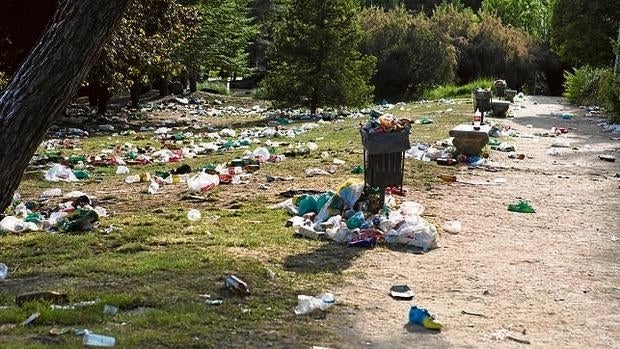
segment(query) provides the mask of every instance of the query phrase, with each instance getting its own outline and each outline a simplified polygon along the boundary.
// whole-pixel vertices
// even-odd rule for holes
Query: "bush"
[[[229,95],[229,91],[227,89],[225,84],[219,81],[205,81],[207,82],[202,82],[197,85],[197,89],[200,91],[206,90],[209,92],[214,92],[221,95]]]
[[[432,89],[428,90],[423,94],[426,99],[434,100],[442,98],[467,98],[471,96],[473,90],[477,88],[481,88],[488,89],[492,88],[494,84],[494,79],[477,79],[477,80],[470,82],[467,84],[459,86],[451,84],[449,85],[439,86]]]
[[[607,113],[611,120],[615,121],[619,121],[620,111],[620,77],[614,76],[611,68],[594,68],[587,65],[577,69],[573,73],[566,71],[564,87],[565,89],[564,96],[568,102],[578,105],[593,105],[605,107]]]
[[[413,15],[401,6],[388,11],[378,8],[372,8],[364,10],[359,14],[362,23],[363,37],[360,46],[360,51],[365,54],[371,55],[377,58],[377,71],[371,80],[375,88],[375,98],[384,99],[401,100],[419,96],[429,87],[449,82],[453,80],[456,61],[454,49],[449,43],[438,40],[428,18],[423,14]]]
[[[569,103],[580,105],[602,105],[603,103],[602,95],[600,90],[606,70],[602,68],[593,68],[589,66],[585,66],[581,68],[575,69],[574,74],[567,71],[565,73],[565,80],[564,87],[565,89],[564,96]]]

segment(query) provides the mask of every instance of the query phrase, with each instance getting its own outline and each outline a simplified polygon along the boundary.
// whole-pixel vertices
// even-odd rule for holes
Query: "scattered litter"
[[[547,148],[546,154],[549,155],[554,156],[558,156],[562,154],[561,150],[556,148],[549,148],[548,150]]]
[[[523,344],[530,344],[530,341],[512,336],[509,330],[501,328],[503,329],[499,329],[491,334],[491,338],[495,340],[502,340],[507,339]]]
[[[567,139],[561,138],[556,138],[552,144],[551,146],[553,147],[562,148],[569,148],[571,147],[570,143]]]
[[[390,288],[390,296],[396,299],[403,300],[409,300],[413,299],[414,295],[414,293],[408,285],[395,285]]]
[[[34,313],[21,323],[20,322],[20,326],[26,326],[30,324],[36,320],[36,319],[40,317],[40,313],[39,312],[35,312],[37,313]]]
[[[53,182],[63,181],[66,182],[73,182],[78,181],[78,179],[72,170],[60,164],[56,164],[48,170],[45,174],[45,180]]]
[[[323,293],[316,296],[316,297],[304,295],[298,295],[298,304],[294,311],[296,315],[307,315],[312,313],[318,310],[324,311],[331,307],[335,302],[335,298],[333,294],[329,293]]]
[[[103,313],[108,315],[112,315],[113,316],[117,314],[119,310],[119,308],[111,305],[105,304],[103,309]]]
[[[204,302],[208,305],[219,305],[223,304],[223,300],[219,299],[211,300],[212,299],[208,299]]]
[[[24,293],[16,296],[15,301],[18,306],[21,306],[23,303],[35,301],[43,301],[52,303],[57,304],[62,303],[66,303],[68,300],[67,294],[53,291],[42,291],[40,292],[34,292]]]
[[[87,346],[104,347],[114,347],[116,343],[116,339],[113,337],[96,334],[89,331],[85,330],[83,337],[83,344]]]
[[[453,220],[455,221],[447,221],[443,224],[442,229],[447,232],[451,234],[458,234],[460,233],[462,228],[461,223],[457,220]]]
[[[8,277],[9,273],[9,269],[7,265],[3,263],[0,263],[0,281],[4,280]]]
[[[126,166],[121,166],[123,165],[119,166],[118,165],[116,172],[117,175],[125,175],[130,173],[130,171],[128,167]]]
[[[522,200],[521,200],[517,203],[512,203],[508,205],[508,211],[514,212],[525,213],[534,213],[536,212],[529,202]]]
[[[201,217],[201,213],[199,210],[195,209],[188,210],[187,217],[189,221],[194,222],[200,221]]]
[[[330,173],[329,172],[322,169],[316,168],[309,168],[305,170],[305,175],[308,177],[321,176],[326,175],[330,175]]]
[[[414,324],[421,325],[428,329],[436,330],[440,330],[443,326],[443,325],[435,320],[435,318],[427,309],[418,307],[414,305],[415,306],[411,306],[409,313],[409,323]]]
[[[486,318],[487,316],[481,313],[478,313],[465,310],[462,310],[462,314],[468,315],[481,317]]]
[[[43,191],[40,195],[40,198],[45,199],[61,196],[62,194],[62,192],[60,188],[54,188]]]
[[[238,295],[240,295],[245,296],[250,295],[250,291],[246,283],[237,277],[233,275],[229,275],[224,281],[224,284],[225,288]]]
[[[597,157],[601,160],[603,160],[609,162],[615,162],[616,159],[615,156],[611,155],[603,154],[605,155],[600,155]]]

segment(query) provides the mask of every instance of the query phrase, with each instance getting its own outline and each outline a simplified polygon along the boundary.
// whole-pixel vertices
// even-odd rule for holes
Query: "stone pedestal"
[[[508,110],[510,106],[510,102],[508,101],[503,101],[499,100],[497,101],[493,101],[492,104],[492,113],[494,117],[505,118],[507,114]]]
[[[487,125],[482,125],[479,130],[474,130],[473,125],[465,124],[461,124],[452,129],[449,133],[450,137],[454,137],[453,144],[460,153],[467,155],[472,155],[476,156],[480,155],[481,151],[488,142],[489,140],[489,134],[491,127]]]

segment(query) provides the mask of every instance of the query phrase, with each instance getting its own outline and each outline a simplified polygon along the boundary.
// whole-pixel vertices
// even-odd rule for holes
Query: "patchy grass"
[[[79,190],[95,195],[102,206],[108,209],[110,216],[101,219],[100,227],[116,227],[107,235],[100,229],[81,234],[53,234],[46,232],[0,235],[0,261],[9,265],[11,272],[0,291],[0,325],[19,323],[36,311],[42,314],[31,326],[0,330],[0,346],[11,348],[82,348],[81,338],[70,333],[55,337],[47,334],[53,328],[87,328],[94,332],[117,337],[118,347],[179,348],[229,347],[308,347],[318,345],[338,347],[333,331],[323,325],[324,319],[311,316],[299,317],[292,314],[299,294],[314,294],[328,290],[347,276],[348,268],[360,254],[373,251],[347,248],[327,242],[298,239],[283,225],[289,216],[281,210],[271,210],[266,206],[283,200],[277,194],[281,191],[300,188],[326,190],[335,188],[348,177],[363,178],[350,173],[350,168],[362,162],[361,142],[357,126],[361,119],[347,119],[343,122],[330,123],[292,139],[277,139],[291,144],[316,142],[320,149],[307,156],[288,159],[284,162],[262,166],[249,183],[236,186],[220,186],[210,193],[206,202],[194,203],[183,200],[187,186],[180,184],[163,186],[160,193],[153,196],[146,193],[146,183],[126,184],[113,167],[92,169],[93,178],[79,183],[50,183],[43,181],[41,171],[28,172],[18,189],[24,198],[34,199],[45,188],[58,187],[64,191]],[[457,123],[468,121],[471,105],[464,99],[450,104],[429,103],[398,105],[392,112],[401,117],[434,119],[433,125],[413,125],[411,141],[432,143],[447,137],[447,131]],[[73,309],[55,310],[45,303],[27,303],[19,308],[15,303],[14,298],[19,292],[53,290],[67,293],[70,304],[96,300],[95,304]],[[81,148],[66,153],[90,154],[128,142],[144,146],[162,147],[149,133],[142,133],[144,140],[135,140],[136,136],[97,135],[83,141]],[[454,170],[430,163],[407,160],[405,185],[416,188],[432,185],[438,173],[448,173]],[[249,149],[239,149],[184,161],[194,168],[210,163],[223,163],[240,156]],[[233,295],[223,288],[223,279],[233,273],[248,283],[253,294],[244,298]],[[328,168],[334,157],[346,161],[335,175],[318,178],[304,178],[303,171],[310,167]],[[257,186],[266,182],[266,175],[295,176],[295,182],[274,182],[270,190],[260,191]],[[131,166],[132,174],[176,168],[178,164]],[[191,224],[185,216],[190,208],[201,209],[202,221]],[[223,305],[206,305],[200,294],[209,294],[212,299],[223,299]],[[114,316],[103,314],[104,304],[116,305],[121,311]],[[331,155],[327,160],[320,157],[323,150]],[[336,307],[328,316],[336,316],[340,310]],[[213,123],[222,122],[213,117]]]

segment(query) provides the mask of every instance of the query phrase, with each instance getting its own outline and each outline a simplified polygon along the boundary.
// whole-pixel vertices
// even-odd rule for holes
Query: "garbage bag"
[[[360,180],[356,179],[347,179],[338,189],[338,194],[343,200],[346,208],[352,208],[359,199],[363,193],[364,189],[364,182]]]
[[[438,247],[437,238],[437,231],[435,226],[421,218],[416,221],[407,220],[396,229],[390,230],[385,237],[386,244],[401,244],[419,247],[425,251]]]
[[[321,208],[315,218],[313,223],[321,223],[332,217],[340,214],[344,206],[344,202],[342,198],[338,195],[333,195]]]
[[[45,180],[53,182],[63,181],[68,182],[73,182],[78,181],[78,179],[72,170],[60,164],[56,164],[48,170],[45,175]]]
[[[298,215],[303,215],[311,212],[318,213],[321,208],[330,200],[334,193],[330,191],[321,194],[311,195],[301,195],[297,201],[298,211]]]
[[[215,175],[211,175],[206,173],[199,173],[187,179],[187,183],[190,191],[193,192],[204,192],[210,190],[219,185],[219,176]]]
[[[420,216],[424,211],[424,206],[416,202],[410,201],[406,201],[401,204],[400,209],[401,212],[403,216],[407,217]]]

